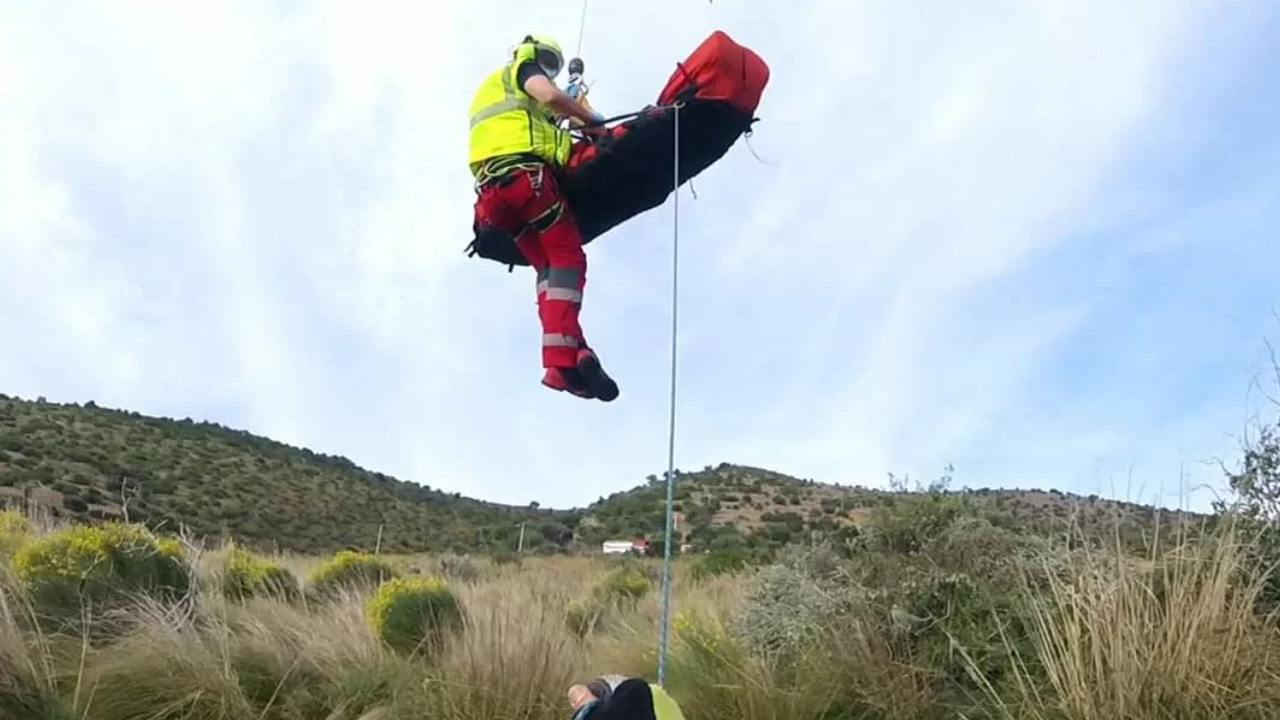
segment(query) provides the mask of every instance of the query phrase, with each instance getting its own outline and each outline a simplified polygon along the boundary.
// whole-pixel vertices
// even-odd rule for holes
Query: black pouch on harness
[[[510,272],[516,265],[523,266],[528,266],[529,262],[518,249],[512,236],[508,233],[498,228],[490,226],[473,225],[474,239],[466,248],[467,256],[472,257],[476,256],[507,265]]]

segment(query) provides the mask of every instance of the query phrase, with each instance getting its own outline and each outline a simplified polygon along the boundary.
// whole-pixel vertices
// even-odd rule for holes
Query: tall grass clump
[[[96,526],[73,526],[30,541],[18,550],[12,561],[15,573],[30,595],[33,606],[43,615],[78,617],[86,605],[96,608],[115,607],[138,595],[170,601],[187,593],[190,583],[190,571],[181,554],[181,547],[175,540],[159,538],[140,525],[113,523]]]
[[[465,584],[477,583],[481,576],[481,570],[479,564],[473,559],[467,555],[445,554],[440,557],[437,563],[439,574],[452,581]]]
[[[565,582],[558,571],[560,565],[539,560],[524,564],[539,568],[525,576],[505,576],[479,586],[460,589],[466,609],[463,628],[451,637],[436,660],[436,672],[419,707],[406,708],[405,717],[429,717],[453,720],[492,720],[499,717],[526,720],[558,720],[568,716],[565,693],[572,682],[599,675],[609,662],[601,657],[596,646],[579,644],[563,627]],[[565,574],[575,575],[586,563],[574,563]]]
[[[28,538],[31,532],[31,526],[28,520],[22,513],[12,510],[0,511],[0,562],[12,555]]]
[[[315,596],[322,599],[330,599],[345,592],[358,592],[374,588],[386,581],[399,576],[390,564],[374,555],[352,551],[342,551],[326,562],[317,567],[309,576],[309,586]]]
[[[671,692],[680,702],[687,718],[732,718],[736,720],[852,720],[856,718],[925,718],[930,698],[917,670],[895,666],[875,634],[863,631],[830,636],[824,644],[789,659],[787,665],[751,652],[714,612],[686,611],[676,616],[669,678]]]
[[[9,569],[0,564],[0,718],[20,718],[32,720],[71,720],[77,717],[61,697],[57,683],[58,671],[49,647],[38,634],[23,629],[35,624],[30,616],[30,609],[22,600],[23,595]]]
[[[1047,590],[1026,595],[1025,614],[1034,650],[1029,654],[1013,653],[1012,681],[1006,694],[987,688],[1005,717],[1044,720],[1063,718],[1132,718],[1138,720],[1273,718],[1280,716],[1280,632],[1275,615],[1256,613],[1258,595],[1265,590],[1266,577],[1249,565],[1249,547],[1229,524],[1225,529],[1185,538],[1159,556],[1136,560],[1119,549],[1080,560],[1065,574],[1049,574]]]
[[[383,583],[368,600],[365,607],[367,617],[377,636],[390,647],[399,652],[414,654],[434,654],[445,637],[459,627],[462,621],[462,610],[458,600],[443,579],[436,577],[424,578],[396,578]]]

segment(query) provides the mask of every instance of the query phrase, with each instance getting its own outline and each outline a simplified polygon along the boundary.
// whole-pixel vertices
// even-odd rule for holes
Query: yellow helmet
[[[536,60],[547,75],[553,79],[557,77],[564,65],[564,57],[560,45],[553,39],[544,36],[532,35],[526,35],[516,53],[525,46],[530,44],[533,48]]]

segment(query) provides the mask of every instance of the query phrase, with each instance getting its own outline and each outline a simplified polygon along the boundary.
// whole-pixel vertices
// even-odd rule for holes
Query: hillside
[[[1118,538],[1130,547],[1140,547],[1150,540],[1158,521],[1198,517],[1191,513],[1161,512],[1150,506],[1055,491],[996,489],[949,489],[949,477],[934,482],[930,493],[927,488],[890,490],[827,484],[798,479],[764,469],[724,464],[697,472],[679,474],[675,507],[679,540],[698,549],[741,547],[770,550],[787,544],[854,538],[878,511],[928,496],[944,498],[965,514],[983,517],[993,524],[1028,534],[1064,535],[1070,532],[1094,538]],[[652,475],[646,485],[601,499],[588,508],[578,526],[578,538],[587,543],[611,537],[646,537],[654,541],[662,536],[665,507],[665,485]]]
[[[531,551],[594,548],[605,539],[644,537],[657,542],[663,535],[665,487],[655,475],[639,487],[603,498],[584,510],[553,510],[488,503],[367,471],[344,458],[319,454],[211,423],[156,418],[96,406],[23,401],[0,395],[0,505],[36,507],[56,517],[78,521],[125,518],[170,530],[184,527],[194,534],[215,539],[226,535],[265,549],[324,552],[347,547],[373,548],[382,529],[382,549],[394,552],[428,551],[497,552],[516,549],[521,524],[525,524],[525,549]],[[725,464],[679,475],[677,495],[677,540],[698,550],[731,547],[771,550],[787,544],[853,537],[875,512],[917,495],[907,492],[823,484],[761,469]],[[1039,534],[1065,532],[1069,522],[1099,536],[1119,529],[1126,542],[1139,543],[1151,532],[1156,515],[1151,507],[1035,490],[966,490],[946,493],[996,525]]]
[[[574,514],[487,503],[409,483],[358,467],[345,458],[318,454],[210,423],[163,419],[96,407],[31,402],[0,396],[0,504],[16,505],[25,499],[56,517],[85,521],[125,517],[172,530],[184,525],[197,535],[215,537],[227,533],[251,545],[309,552],[330,551],[347,547],[373,548],[382,526],[382,549],[390,551],[453,550],[503,550],[515,548],[520,522],[528,523],[526,547],[569,541]]]

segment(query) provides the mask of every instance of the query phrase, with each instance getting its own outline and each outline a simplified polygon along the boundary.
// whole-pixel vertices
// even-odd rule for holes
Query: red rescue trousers
[[[476,221],[496,227],[515,237],[517,247],[536,272],[536,292],[538,312],[542,328],[542,359],[544,368],[575,368],[579,349],[587,348],[579,318],[585,283],[586,259],[576,222],[550,167],[515,169],[504,177],[481,186],[475,207]]]

